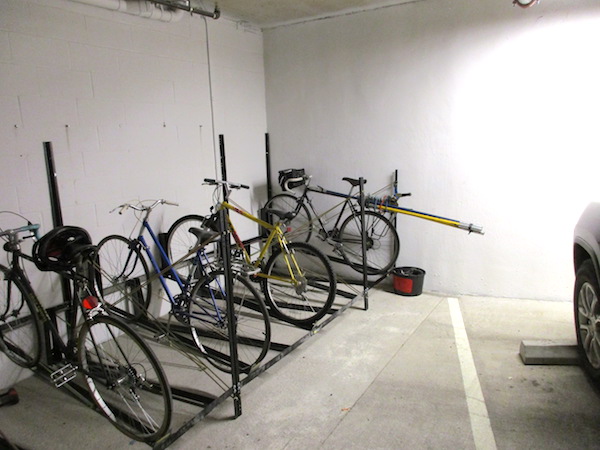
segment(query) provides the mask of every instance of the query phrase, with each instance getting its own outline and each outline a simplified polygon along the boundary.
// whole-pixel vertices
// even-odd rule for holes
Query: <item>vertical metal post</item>
[[[227,180],[226,163],[225,150],[224,135],[220,134],[219,137],[220,158],[221,172],[221,179],[223,180]]]
[[[368,271],[367,252],[366,234],[365,213],[364,179],[360,176],[359,180],[360,194],[359,192],[360,201],[361,223],[362,256],[363,266],[363,287],[364,309],[368,311],[368,276],[367,269]]]
[[[58,186],[56,169],[55,168],[52,144],[51,142],[44,142],[43,144],[46,163],[50,199],[53,223],[53,227],[64,226]],[[61,289],[64,303],[71,306],[72,300],[72,296],[70,284],[67,278],[60,274]],[[73,323],[72,316],[77,311],[72,308],[67,310],[67,315],[66,320],[67,324]],[[60,352],[54,345],[50,344],[52,348],[48,349],[53,353],[54,357],[60,359]],[[49,342],[52,337],[48,330],[46,330],[50,338],[45,341]]]
[[[396,169],[394,173],[393,192],[394,195],[398,193],[398,170]],[[397,220],[397,214],[392,213],[391,216],[392,223],[396,228]]]
[[[271,173],[270,150],[270,144],[269,135],[267,132],[265,135],[266,168],[267,184],[267,198],[269,201],[272,197],[272,190]]]
[[[233,278],[231,268],[231,253],[229,233],[227,231],[227,217],[228,211],[224,209],[219,212],[219,230],[221,234],[220,243],[224,269],[226,301],[227,307],[227,317],[230,352],[231,373],[233,390],[232,394],[234,402],[234,411],[235,417],[239,417],[242,413],[241,396],[241,388],[239,376],[239,363],[237,351],[237,338],[236,321],[234,303]]]
[[[221,235],[220,244],[220,249],[223,262],[226,300],[227,308],[227,319],[229,335],[230,355],[232,387],[232,394],[234,402],[234,416],[238,417],[242,414],[241,395],[241,386],[239,376],[239,362],[237,350],[237,329],[233,293],[233,277],[231,269],[231,248],[230,237],[228,231],[228,211],[225,209],[219,211],[219,231]],[[221,165],[221,176],[223,181],[227,180],[226,162],[224,136],[219,134],[219,141]],[[223,195],[225,200],[227,193],[227,187],[223,184]]]
[[[44,148],[46,163],[49,186],[49,191],[53,222],[54,227],[56,227],[64,225],[63,220],[60,201],[57,179],[57,176],[54,163],[53,151],[51,142],[44,142],[43,144]]]

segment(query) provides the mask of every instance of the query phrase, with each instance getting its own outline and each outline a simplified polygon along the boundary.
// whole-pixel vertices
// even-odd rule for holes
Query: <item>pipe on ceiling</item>
[[[220,11],[217,4],[215,3],[214,11],[210,12],[198,7],[194,6],[192,0],[148,0],[155,3],[189,12],[193,14],[198,14],[215,19],[218,19],[220,16]]]
[[[180,9],[174,9],[158,6],[151,2],[146,0],[135,0],[131,1],[121,0],[71,0],[81,3],[106,9],[113,10],[153,20],[168,22],[174,22],[178,21],[183,17],[184,11]]]

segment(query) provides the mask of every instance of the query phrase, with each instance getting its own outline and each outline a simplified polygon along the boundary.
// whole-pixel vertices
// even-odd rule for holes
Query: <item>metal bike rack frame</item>
[[[241,380],[239,376],[239,368],[237,364],[237,349],[234,343],[236,336],[232,336],[230,340],[232,361],[235,367],[230,388],[217,398],[210,402],[199,412],[178,429],[162,438],[153,448],[158,449],[163,449],[174,442],[201,421],[220,404],[230,398],[234,399],[235,418],[242,414],[241,397],[242,388],[255,378],[266,371],[309,339],[355,304],[362,298],[364,301],[365,311],[368,307],[368,296],[369,284],[367,278],[366,266],[363,272],[363,292],[355,294],[337,291],[341,295],[351,300],[332,312],[321,322],[307,329],[305,334],[290,344],[271,342],[270,349],[279,353]],[[227,181],[226,172],[225,143],[223,135],[219,135],[219,142],[222,179]],[[360,202],[362,214],[362,222],[364,230],[364,211],[365,207],[364,186],[364,180],[360,178]],[[268,134],[266,134],[267,160],[267,169],[270,174],[269,142]],[[225,231],[220,231],[225,236],[221,239],[222,245],[229,247],[230,240]],[[225,230],[226,216],[222,215],[220,219],[221,230]],[[223,248],[222,255],[226,256],[230,254],[230,248]],[[363,232],[363,256],[366,249],[366,239]],[[257,237],[243,242],[249,244],[261,238]],[[231,270],[225,270],[226,275],[232,278]],[[224,267],[231,267],[225,261]],[[233,327],[230,327],[230,332],[233,332]]]
[[[365,257],[363,257],[363,292],[355,294],[339,290],[338,295],[351,299],[339,308],[332,310],[326,318],[319,323],[305,330],[307,332],[290,344],[272,342],[269,349],[279,353],[240,381],[240,376],[235,327],[229,327],[229,338],[232,369],[230,386],[218,396],[203,395],[194,390],[175,386],[170,386],[175,400],[201,407],[200,411],[181,426],[153,443],[153,448],[162,449],[167,447],[200,422],[221,403],[232,398],[234,406],[234,417],[239,417],[242,413],[242,388],[259,375],[266,371],[354,305],[362,298],[364,302],[364,310],[368,309],[368,291],[373,284],[368,282]],[[50,195],[56,225],[62,223],[62,217],[51,143],[44,143],[51,194]],[[233,277],[230,267],[230,241],[226,227],[226,211],[221,212],[219,223],[223,237],[220,241],[222,246],[221,251],[224,257],[226,292],[232,292],[232,283]],[[185,335],[190,332],[184,327],[177,324],[171,324],[172,334],[170,338],[174,338],[188,350],[194,350],[195,344]],[[64,384],[72,396],[94,409],[86,389],[74,383]],[[220,134],[219,139],[222,179],[227,180],[224,136]],[[364,180],[360,177],[360,200],[362,225],[364,231],[364,211],[365,207]],[[148,320],[141,320],[138,325],[143,328],[154,331],[163,329],[164,324],[159,327]],[[48,309],[50,316],[56,318],[56,314],[62,311],[64,305]],[[229,307],[228,312],[228,321],[233,324],[235,320],[233,308]],[[270,174],[269,149],[269,141],[267,133],[266,138],[268,169]],[[50,379],[51,365],[44,369],[44,378]],[[363,232],[363,256],[366,250],[365,236]],[[71,295],[70,289],[67,289],[65,295]],[[228,297],[227,301],[234,301]],[[51,344],[49,356],[52,351]]]

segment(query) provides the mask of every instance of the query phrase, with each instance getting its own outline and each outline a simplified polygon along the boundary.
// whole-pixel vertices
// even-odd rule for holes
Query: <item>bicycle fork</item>
[[[278,236],[278,240],[281,248],[284,253],[283,256],[291,279],[291,283],[294,285],[296,293],[299,295],[303,294],[306,290],[307,285],[306,278],[303,273],[298,264],[293,251],[294,250],[290,251],[286,241],[280,236]]]

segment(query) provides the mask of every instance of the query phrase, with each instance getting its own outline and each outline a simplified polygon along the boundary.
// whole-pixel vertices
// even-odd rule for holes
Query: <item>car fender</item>
[[[574,269],[576,273],[583,260],[590,258],[594,266],[597,278],[600,279],[600,203],[591,203],[586,208],[580,217],[574,231]]]

